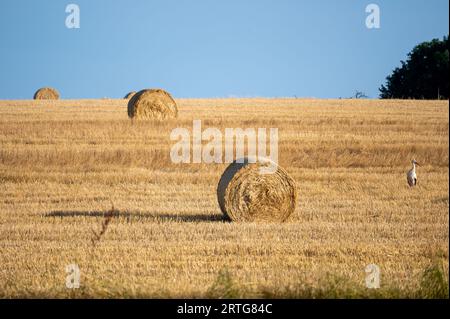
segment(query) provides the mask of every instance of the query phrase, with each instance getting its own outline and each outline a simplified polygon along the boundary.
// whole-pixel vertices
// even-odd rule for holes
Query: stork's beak
[[[420,164],[416,162],[415,164],[418,166],[422,166]]]

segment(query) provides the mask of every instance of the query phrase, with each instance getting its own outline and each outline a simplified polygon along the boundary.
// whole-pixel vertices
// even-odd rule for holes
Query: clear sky
[[[378,96],[378,89],[390,72],[417,43],[434,38],[442,38],[449,30],[449,0],[206,0],[0,0],[0,99],[29,99],[38,87],[49,86],[57,88],[63,98],[122,98],[128,91],[156,87],[164,88],[177,97],[289,97],[293,96],[327,98],[349,97],[358,89],[373,98]],[[381,12],[381,29],[367,29],[365,22],[367,15],[364,8],[371,3],[379,4]],[[67,14],[64,9],[72,2],[80,6],[80,29],[68,29],[65,24]]]

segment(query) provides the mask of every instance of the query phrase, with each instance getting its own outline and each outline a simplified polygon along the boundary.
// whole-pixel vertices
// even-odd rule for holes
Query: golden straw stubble
[[[131,97],[128,103],[128,116],[133,119],[162,119],[177,118],[178,114],[178,110],[176,102],[169,93],[161,89],[146,89],[140,91]]]
[[[276,164],[267,159],[259,159],[258,163],[245,157],[243,163],[233,162],[228,167],[222,175],[217,188],[217,194],[219,205],[224,215],[232,221],[239,222],[284,222],[295,210],[297,199],[297,192],[295,181],[288,175],[286,171]],[[261,174],[260,167],[268,165],[265,163],[270,163],[276,167],[276,171],[272,173]]]

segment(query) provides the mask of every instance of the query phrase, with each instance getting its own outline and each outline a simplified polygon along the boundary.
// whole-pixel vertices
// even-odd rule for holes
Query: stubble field
[[[409,101],[282,99],[178,99],[179,119],[162,122],[131,122],[127,117],[126,100],[98,100],[24,101],[0,101],[0,298],[30,297],[335,297],[439,297],[448,292],[448,286],[449,234],[449,101]],[[295,214],[285,223],[256,224],[248,223],[231,223],[223,220],[216,198],[217,182],[228,164],[173,164],[170,159],[170,132],[177,127],[192,129],[193,119],[201,119],[203,128],[279,128],[279,164],[296,180],[299,195]],[[367,290],[365,268],[369,263],[380,266],[381,289]],[[81,274],[79,289],[67,289],[65,268],[69,264],[78,264]],[[414,157],[422,166],[418,168],[418,186],[414,189],[408,188],[405,175]]]

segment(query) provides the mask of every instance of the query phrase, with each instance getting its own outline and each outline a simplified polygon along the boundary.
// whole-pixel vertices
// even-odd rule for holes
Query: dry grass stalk
[[[91,239],[92,245],[95,247],[100,241],[106,232],[111,221],[114,215],[118,213],[115,209],[113,203],[112,206],[111,210],[110,210],[104,214],[104,218],[102,224],[101,223],[101,228],[99,232],[97,232],[94,230],[92,230],[93,236]]]

